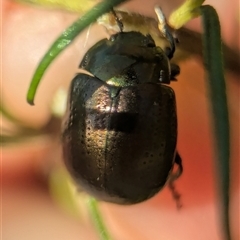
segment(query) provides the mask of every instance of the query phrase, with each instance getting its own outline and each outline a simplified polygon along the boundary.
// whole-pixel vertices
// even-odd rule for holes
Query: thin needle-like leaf
[[[230,155],[229,130],[229,123],[226,90],[223,66],[222,46],[220,29],[220,25],[217,13],[213,7],[207,5],[199,8],[202,15],[204,32],[203,37],[203,45],[205,66],[208,79],[208,86],[211,103],[211,108],[213,120],[213,127],[215,134],[215,145],[217,157],[216,165],[218,169],[219,176],[218,177],[222,202],[223,216],[222,214],[223,222],[223,228],[227,240],[231,240],[229,222],[229,177],[230,173],[229,162]]]
[[[88,202],[87,201],[88,205],[89,211],[91,215],[94,222],[95,226],[99,233],[100,237],[101,240],[111,240],[111,239],[108,233],[101,217],[101,215],[98,208],[98,202],[93,197],[89,197]]]

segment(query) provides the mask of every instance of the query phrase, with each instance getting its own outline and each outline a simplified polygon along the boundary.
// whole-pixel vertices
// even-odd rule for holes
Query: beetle
[[[160,191],[168,181],[171,187],[174,197],[178,197],[172,184],[181,174],[183,169],[180,156],[176,150],[177,138],[177,119],[175,94],[172,88],[168,86],[179,72],[179,68],[169,63],[175,48],[166,51],[156,46],[154,41],[150,35],[144,35],[139,32],[123,32],[120,25],[120,32],[112,35],[109,39],[101,40],[88,50],[79,66],[90,73],[78,73],[71,83],[66,113],[62,127],[62,136],[63,156],[66,167],[76,182],[87,192],[100,200],[120,204],[132,204],[141,202],[150,198]],[[177,172],[173,172],[174,163],[178,166]]]

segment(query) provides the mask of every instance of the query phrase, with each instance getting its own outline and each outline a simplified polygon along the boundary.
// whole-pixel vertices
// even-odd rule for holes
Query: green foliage
[[[217,13],[213,7],[207,5],[200,7],[199,11],[202,15],[204,34],[203,33],[204,60],[206,71],[208,87],[211,105],[212,121],[215,137],[215,147],[217,158],[216,165],[218,172],[218,178],[220,190],[220,198],[222,202],[222,209],[223,213],[222,217],[223,223],[223,228],[227,240],[231,239],[230,235],[229,218],[229,185],[230,177],[229,179],[230,169],[230,141],[228,110],[225,81],[223,66],[222,46],[220,29],[220,25]]]
[[[62,9],[68,11],[74,12],[83,13],[91,9],[98,1],[96,0],[54,0],[18,0],[18,2],[25,3],[29,4],[28,3],[41,6],[45,8],[52,9]]]
[[[169,23],[174,29],[178,29],[184,25],[189,21],[192,19],[197,17],[201,15],[200,14],[198,11],[194,11],[194,10],[199,8],[203,3],[206,0],[186,0],[181,6],[170,15],[169,19]]]

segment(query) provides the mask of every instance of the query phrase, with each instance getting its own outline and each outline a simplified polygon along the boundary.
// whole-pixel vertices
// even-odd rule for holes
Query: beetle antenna
[[[157,6],[154,9],[159,21],[158,26],[159,29],[165,38],[169,41],[171,49],[170,50],[168,54],[168,58],[171,59],[173,57],[175,50],[175,39],[172,34],[167,24],[165,16],[161,8]]]
[[[120,30],[120,32],[123,32],[124,25],[123,24],[119,17],[117,15],[114,9],[112,9],[112,14],[114,15],[115,19],[116,22]]]

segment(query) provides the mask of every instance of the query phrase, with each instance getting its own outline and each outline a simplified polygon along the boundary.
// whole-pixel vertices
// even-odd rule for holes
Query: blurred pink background
[[[105,203],[101,204],[102,212],[107,226],[114,240],[193,240],[223,240],[219,216],[219,199],[217,193],[217,187],[213,146],[213,139],[203,65],[200,59],[193,58],[180,63],[181,73],[177,81],[171,85],[176,92],[179,127],[178,149],[183,159],[184,174],[175,185],[182,196],[183,208],[178,211],[167,187],[149,201],[132,206],[121,206]],[[38,89],[34,108],[26,103],[26,93],[33,73],[42,56],[57,36],[79,16],[58,10],[47,10],[30,5],[24,5],[8,0],[3,0],[2,7],[2,81],[1,92],[3,101],[14,115],[30,126],[37,128],[44,125],[49,120],[49,105],[53,94],[59,86],[67,87],[75,74],[83,54],[98,40],[106,36],[104,29],[99,26],[93,26],[90,31],[90,35],[85,48],[86,32],[80,35],[65,52],[59,56],[46,73]],[[29,142],[2,148],[2,234],[3,240],[33,240],[98,239],[90,221],[82,221],[69,215],[57,206],[48,192],[47,174],[53,163],[57,161],[61,162],[59,150],[60,140],[54,142],[46,137]],[[231,130],[231,145],[232,149],[231,160],[231,223],[233,240],[239,240],[239,106],[239,76],[232,73],[226,72]],[[237,0],[231,1],[213,0],[205,2],[214,6],[218,12],[222,26],[222,33],[224,42],[239,52],[239,4]],[[156,4],[162,7],[167,16],[182,1],[154,1],[134,0],[124,5],[125,9],[131,10],[155,17],[153,8]],[[188,28],[201,31],[200,20],[195,20],[188,24]]]

